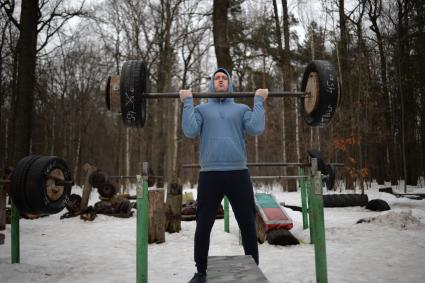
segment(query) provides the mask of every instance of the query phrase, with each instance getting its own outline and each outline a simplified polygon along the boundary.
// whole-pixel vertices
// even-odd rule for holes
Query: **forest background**
[[[83,164],[89,163],[114,175],[131,175],[141,172],[142,161],[148,161],[155,175],[163,175],[165,183],[180,182],[197,183],[197,171],[180,168],[183,163],[198,163],[199,141],[185,138],[181,130],[181,104],[177,99],[148,100],[147,124],[141,129],[125,128],[120,116],[107,111],[104,100],[106,78],[112,74],[119,74],[123,62],[130,60],[143,60],[149,68],[149,89],[155,92],[176,91],[187,88],[206,92],[211,73],[218,64],[231,70],[236,91],[243,91],[266,87],[270,90],[299,90],[303,70],[310,60],[328,59],[336,66],[342,88],[342,102],[331,124],[325,128],[311,128],[305,125],[299,112],[300,102],[296,99],[271,98],[266,101],[266,131],[259,137],[247,137],[248,162],[305,160],[307,148],[319,148],[327,162],[343,162],[347,166],[336,170],[340,185],[352,190],[355,184],[374,179],[381,185],[386,181],[396,184],[403,179],[408,186],[423,183],[425,164],[425,83],[423,72],[425,61],[425,1],[399,0],[321,0],[313,1],[291,0],[114,0],[92,1],[44,0],[13,1],[0,0],[0,169],[14,164],[28,154],[58,155],[67,161],[76,183],[82,184]],[[298,174],[295,170],[268,167],[251,169],[251,175],[267,175]],[[293,190],[297,187],[293,181],[281,181],[285,190]],[[252,105],[251,99],[238,99],[242,103]]]

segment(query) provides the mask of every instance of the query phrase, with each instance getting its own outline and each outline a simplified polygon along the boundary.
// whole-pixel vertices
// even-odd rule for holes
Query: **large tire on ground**
[[[391,209],[387,202],[381,199],[375,199],[370,201],[369,201],[366,206],[366,210],[367,209],[374,211],[384,211],[389,210]]]
[[[120,84],[121,108],[122,118],[126,127],[137,127],[141,128],[144,126],[146,119],[146,100],[144,97],[144,93],[146,89],[146,83],[147,71],[146,67],[142,61],[133,60],[125,62],[122,68]]]
[[[99,195],[103,197],[108,199],[113,197],[117,192],[117,188],[115,184],[108,182],[98,187],[98,191]]]
[[[299,241],[293,236],[291,232],[285,229],[277,229],[273,230],[269,230],[267,233],[266,237],[269,244],[276,245],[283,245],[281,246],[290,245],[298,245]]]
[[[25,194],[25,190],[26,182],[28,171],[31,166],[41,155],[31,155],[25,157],[18,161],[14,170],[12,174],[12,178],[11,197],[14,204],[17,208],[20,213],[26,213],[29,209],[26,198]]]
[[[309,82],[314,81],[317,85],[312,89],[318,89],[318,97],[310,98],[302,98],[301,111],[303,118],[307,125],[315,127],[322,127],[326,126],[331,122],[336,110],[339,98],[339,86],[335,68],[329,61],[321,60],[314,60],[308,64],[305,70],[301,86],[301,90],[302,92],[306,91],[307,86]],[[313,105],[311,105],[310,101],[313,101]]]
[[[71,189],[70,185],[61,186],[56,184],[56,180],[52,178],[61,179],[65,181],[71,181],[72,179],[68,166],[64,160],[55,156],[41,156],[31,166],[29,169],[26,184],[25,194],[29,209],[27,212],[31,214],[52,214],[57,213],[63,210],[69,198]]]
[[[342,207],[361,206],[365,206],[368,202],[368,196],[364,194],[365,195],[357,194],[327,194],[323,195],[323,203],[324,207]]]
[[[99,169],[98,169],[92,173],[89,177],[89,182],[92,187],[98,188],[102,186],[106,183],[108,182],[108,174],[105,172]]]

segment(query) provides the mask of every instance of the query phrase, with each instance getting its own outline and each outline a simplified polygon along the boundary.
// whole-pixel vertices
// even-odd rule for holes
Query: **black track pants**
[[[243,247],[246,255],[252,255],[258,266],[258,251],[255,221],[255,207],[253,189],[248,170],[239,170],[237,171],[219,171],[201,172],[199,176],[197,198],[197,222],[195,236],[195,240],[194,257],[198,272],[205,273],[207,268],[207,261],[210,239],[210,235],[219,206],[224,196],[227,196],[231,205],[241,232]]]

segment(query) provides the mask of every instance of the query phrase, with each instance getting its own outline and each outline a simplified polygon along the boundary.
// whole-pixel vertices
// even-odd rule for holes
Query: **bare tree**
[[[75,16],[82,14],[82,5],[75,11],[68,11],[62,7],[63,0],[58,0],[52,4],[53,9],[50,12],[47,17],[43,17],[43,9],[50,1],[27,0],[21,2],[21,11],[19,23],[14,17],[13,14],[15,6],[15,1],[8,1],[2,7],[11,21],[18,28],[20,32],[17,48],[18,74],[17,81],[16,104],[13,123],[14,127],[13,132],[11,132],[14,147],[12,150],[12,157],[11,159],[15,161],[30,153],[30,147],[32,132],[32,123],[34,104],[34,98],[35,76],[37,52],[46,46],[48,42],[68,20]],[[37,42],[38,36],[42,30],[45,32],[45,39],[38,47]]]

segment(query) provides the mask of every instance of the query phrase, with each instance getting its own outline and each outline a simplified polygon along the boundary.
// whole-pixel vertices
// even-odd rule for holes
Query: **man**
[[[264,131],[265,123],[263,103],[268,95],[268,89],[258,89],[255,93],[253,111],[247,105],[235,103],[233,98],[210,98],[207,103],[194,107],[192,94],[190,90],[180,90],[180,98],[183,103],[182,126],[185,136],[192,138],[200,136],[200,162],[201,168],[198,183],[196,224],[194,255],[197,271],[190,283],[206,282],[207,261],[211,229],[214,223],[218,208],[224,196],[228,198],[233,210],[241,232],[243,247],[246,255],[252,255],[258,266],[258,251],[255,221],[255,209],[253,189],[246,163],[245,135],[259,135]],[[223,68],[219,68],[214,72],[209,88],[209,92],[233,92],[233,87],[229,73]]]

